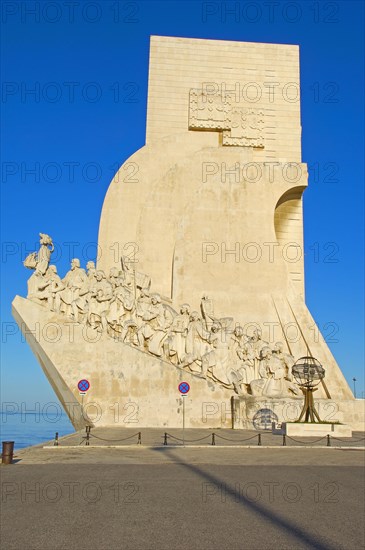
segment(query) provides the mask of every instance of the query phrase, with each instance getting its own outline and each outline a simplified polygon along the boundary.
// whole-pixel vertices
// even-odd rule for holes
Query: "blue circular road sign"
[[[190,389],[190,385],[186,382],[181,382],[178,387],[179,392],[184,395],[188,393]]]
[[[85,392],[89,390],[90,386],[89,380],[83,379],[78,382],[78,387],[79,391]]]

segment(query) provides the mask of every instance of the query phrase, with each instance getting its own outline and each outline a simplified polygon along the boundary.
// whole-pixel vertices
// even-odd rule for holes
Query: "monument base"
[[[247,396],[233,396],[232,401],[233,429],[245,429],[272,430],[272,423],[286,423],[291,425],[300,426],[305,423],[296,423],[303,406],[303,397],[299,398],[270,398]],[[315,404],[316,408],[322,421],[328,423],[327,426],[346,425],[353,430],[364,431],[365,427],[365,400],[360,399],[346,400],[316,399]],[[326,426],[323,424],[318,424],[318,426]],[[309,425],[316,426],[314,423]]]
[[[286,422],[282,424],[283,432],[284,433],[289,436],[301,436],[310,437],[315,436],[322,437],[329,435],[335,437],[352,437],[352,431],[351,427],[345,424],[329,423],[296,423]]]

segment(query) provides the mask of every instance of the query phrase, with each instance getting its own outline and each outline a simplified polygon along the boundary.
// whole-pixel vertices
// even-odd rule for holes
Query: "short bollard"
[[[287,435],[283,434],[283,441],[282,445],[285,446],[286,446],[286,436]]]
[[[138,444],[141,445],[141,432],[138,432],[138,435],[137,446]]]
[[[57,431],[55,434],[54,446],[58,446],[59,444],[59,435]]]
[[[258,434],[258,446],[261,446],[262,445],[261,438],[261,434]]]
[[[216,445],[215,440],[215,433],[212,433],[212,440],[211,445]]]
[[[330,448],[331,444],[330,436],[328,433],[327,436],[327,446],[329,446]]]
[[[167,434],[165,431],[164,437],[164,441],[163,445],[167,445]]]
[[[88,446],[91,444],[89,442],[90,438],[90,432],[91,428],[90,426],[86,426],[86,441],[85,445]]]
[[[2,463],[5,464],[11,464],[13,459],[14,443],[14,441],[6,441],[2,442]]]

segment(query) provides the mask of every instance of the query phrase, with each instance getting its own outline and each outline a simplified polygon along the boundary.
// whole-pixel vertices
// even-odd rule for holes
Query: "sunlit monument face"
[[[28,330],[27,337],[62,403],[76,405],[75,427],[84,425],[77,380],[90,379],[92,389],[84,398],[84,410],[89,400],[100,404],[101,411],[87,420],[107,426],[115,422],[111,403],[137,402],[139,426],[180,426],[182,409],[176,396],[178,383],[184,377],[191,387],[191,413],[188,421],[192,427],[217,427],[217,419],[201,415],[205,402],[221,403],[231,412],[232,396],[238,427],[252,427],[257,410],[271,410],[265,418],[282,419],[286,404],[303,398],[298,384],[318,383],[317,399],[338,404],[341,416],[355,420],[352,394],[336,362],[316,326],[305,304],[304,281],[302,196],[308,184],[307,165],[301,161],[299,46],[161,37],[150,38],[149,85],[145,145],[127,159],[113,179],[105,197],[99,227],[98,248],[102,251],[95,276],[97,285],[75,258],[72,262],[72,273],[63,274],[63,285],[54,290],[55,313],[49,310],[49,294],[40,281],[51,259],[51,245],[41,244],[42,266],[34,255],[27,259],[27,267],[38,270],[39,276],[28,278],[28,300],[17,297],[13,305],[14,317],[29,328],[55,322],[62,328],[61,338],[52,343]],[[303,356],[316,357],[320,365],[307,363],[290,373],[289,366]],[[116,300],[114,275],[119,272],[123,290]],[[181,304],[191,304],[190,320],[179,315]],[[114,253],[131,244],[134,252],[127,257]],[[232,426],[229,417],[219,420],[219,426]],[[329,374],[324,381],[322,374],[322,363]],[[67,335],[72,323],[73,340]],[[242,334],[234,330],[242,326]],[[283,341],[283,348],[274,345]]]

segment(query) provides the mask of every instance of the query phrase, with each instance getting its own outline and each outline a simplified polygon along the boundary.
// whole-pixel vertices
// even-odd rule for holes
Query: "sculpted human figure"
[[[91,289],[95,286],[96,280],[96,272],[95,263],[92,261],[88,261],[86,265],[86,272],[87,276],[82,286],[79,291],[79,297],[77,301],[77,307],[79,315],[79,320],[83,319],[86,320],[89,307],[89,302],[91,295]]]
[[[35,269],[37,273],[44,276],[49,266],[51,254],[54,250],[54,246],[51,237],[45,234],[40,233],[40,248],[38,252],[34,252],[28,255],[22,264],[29,269]]]
[[[122,277],[120,275],[118,268],[114,267],[112,267],[109,272],[109,276],[108,279],[111,284],[113,288],[113,290],[122,285],[123,281]]]
[[[206,330],[210,330],[210,328],[212,325],[216,320],[214,316],[214,305],[213,300],[210,299],[207,294],[203,294],[201,302],[200,305],[202,316],[203,321],[204,319]]]
[[[254,354],[254,360],[255,374],[254,378],[258,378],[261,358],[261,352],[265,347],[269,347],[268,342],[262,340],[262,334],[260,329],[254,329],[252,335],[248,340],[250,344]]]
[[[134,261],[132,261],[126,256],[121,256],[121,273],[123,280],[123,285],[133,290],[136,297],[137,291],[143,288],[149,290],[151,285],[151,278],[147,274],[137,271],[134,267]]]
[[[175,316],[170,327],[170,333],[165,343],[165,354],[168,359],[172,361],[174,360],[178,364],[182,363],[186,355],[186,340],[190,319],[190,308],[189,304],[183,304],[180,309],[180,314]]]
[[[135,284],[135,276],[134,271],[131,267],[131,263],[130,262],[126,256],[121,256],[121,269],[122,273],[123,285],[127,287],[128,288],[133,289],[133,288]]]
[[[125,335],[122,334],[124,325],[126,321],[131,321],[133,312],[134,310],[135,302],[133,294],[129,290],[122,286],[122,282],[119,278],[114,281],[115,285],[110,303],[109,308],[106,314],[107,321],[113,333],[122,337],[124,342]]]
[[[287,385],[285,381],[285,366],[282,361],[275,356],[269,347],[264,347],[261,352],[261,357],[259,373],[261,378],[257,380],[253,380],[250,385],[251,389],[253,395],[262,395],[268,397],[282,397],[287,395]]]
[[[87,276],[89,284],[90,289],[94,283],[96,279],[95,280],[96,269],[94,261],[91,261],[91,260],[87,262],[86,267]]]
[[[47,288],[51,283],[39,272],[35,271],[28,280],[27,283],[28,291],[27,298],[37,303],[42,305],[46,305],[48,300],[48,295]]]
[[[54,246],[51,237],[45,234],[40,233],[40,248],[37,254],[37,260],[36,271],[42,275],[45,275],[49,265],[50,261],[51,254],[54,250]]]
[[[208,343],[210,333],[204,328],[203,323],[197,311],[193,311],[190,316],[190,318],[186,340],[186,350],[187,354],[182,365],[185,367],[189,367],[192,372],[201,373],[202,369],[202,356],[210,350],[210,346]]]
[[[235,363],[237,360],[237,358],[241,359],[241,355],[243,348],[244,344],[247,342],[247,338],[241,326],[236,326],[231,337],[229,347],[232,352],[232,359]]]
[[[236,353],[239,359],[239,362],[233,360],[230,375],[235,391],[239,394],[247,394],[247,387],[254,378],[255,371],[254,368],[254,354],[249,343],[245,342],[242,346],[236,349]]]
[[[291,369],[295,361],[294,357],[290,354],[284,352],[284,344],[281,342],[276,342],[274,346],[273,353],[282,363],[285,367],[285,371],[284,384],[288,390],[292,392],[296,395],[300,395],[301,393],[297,384],[293,382],[293,378]]]
[[[230,386],[232,382],[230,377],[229,360],[230,355],[229,350],[229,339],[227,333],[224,329],[218,322],[214,322],[212,326],[208,341],[212,348],[213,348],[202,356],[202,374],[206,376],[210,369],[213,378],[226,386]]]
[[[249,384],[254,378],[255,371],[254,364],[254,354],[251,347],[249,343],[245,343],[241,352],[240,357],[242,361],[242,367],[241,367],[243,375],[242,378],[242,383]]]
[[[89,305],[87,320],[88,325],[100,331],[107,328],[107,323],[106,316],[110,306],[110,302],[113,297],[112,285],[107,281],[104,272],[100,270],[97,270],[95,276],[96,281],[90,292]]]
[[[139,344],[143,349],[146,345],[148,351],[157,356],[161,356],[163,353],[163,344],[168,335],[167,330],[171,323],[171,319],[168,318],[166,311],[161,302],[161,298],[159,294],[153,294],[151,297],[151,302],[142,319],[144,322],[138,331],[138,338]]]
[[[46,273],[45,278],[49,284],[46,289],[47,299],[48,305],[52,311],[56,311],[57,309],[56,303],[58,302],[57,297],[58,295],[65,287],[61,279],[58,275],[56,265],[50,265]]]
[[[295,362],[294,357],[290,354],[284,352],[284,344],[281,342],[276,342],[273,349],[273,354],[283,363],[285,367],[286,377],[290,380],[292,379],[291,368]]]
[[[264,347],[261,351],[258,372],[256,375],[256,366],[255,369],[255,377],[250,383],[250,387],[252,395],[259,396],[263,395],[263,391],[269,377],[269,371],[268,367],[269,357],[267,354],[272,354],[271,350],[268,346],[264,346]],[[255,356],[255,362],[256,360],[256,354]]]
[[[48,305],[51,311],[56,311],[56,306],[58,293],[62,291],[65,287],[57,273],[57,269],[55,265],[50,265],[47,270],[46,274],[44,276],[36,270],[28,281],[28,294],[27,298],[43,305]]]
[[[144,316],[147,312],[150,306],[151,302],[150,294],[148,290],[146,289],[141,289],[137,298],[136,303],[136,309],[135,314],[138,319],[137,318],[137,323],[139,318],[139,324],[142,324],[142,321]]]
[[[70,316],[72,312],[73,319],[77,322],[79,321],[79,314],[78,303],[80,299],[80,291],[86,287],[88,282],[85,270],[81,268],[79,259],[75,258],[71,260],[71,268],[62,281],[65,287],[61,292],[57,293],[55,303],[56,310],[59,311],[64,307],[66,314]]]

